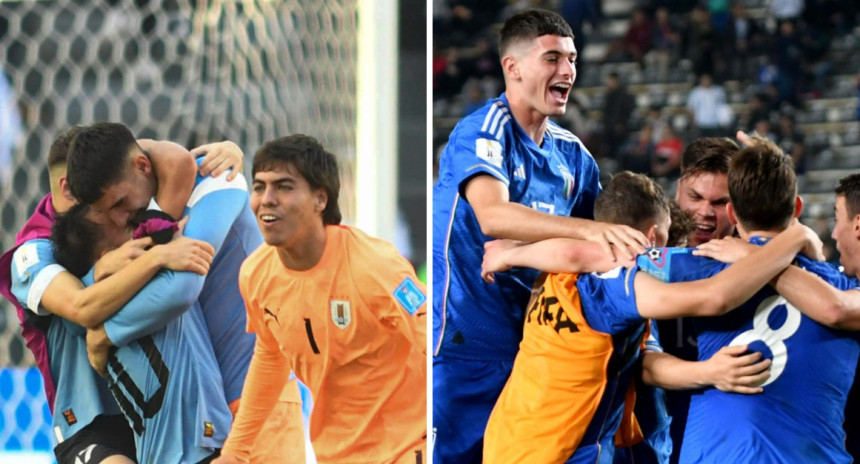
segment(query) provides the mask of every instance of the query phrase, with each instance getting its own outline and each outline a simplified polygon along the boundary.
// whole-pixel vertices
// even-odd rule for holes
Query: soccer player
[[[0,258],[0,292],[16,306],[27,346],[34,354],[45,384],[47,398],[54,417],[54,431],[58,443],[54,450],[59,463],[128,463],[135,455],[132,433],[107,389],[107,385],[86,363],[85,327],[94,327],[117,310],[163,267],[206,273],[206,259],[211,259],[212,248],[201,242],[189,241],[144,249],[152,245],[151,239],[135,240],[113,253],[105,261],[121,262],[140,256],[135,264],[106,278],[97,285],[84,288],[80,281],[56,263],[50,240],[50,230],[57,214],[67,212],[75,202],[68,190],[66,163],[69,144],[79,128],[73,127],[59,135],[49,150],[48,164],[51,192],[43,199],[16,238],[17,244]],[[182,181],[176,178],[187,168],[185,161],[193,162],[192,158],[183,159],[175,144],[141,141],[151,152],[157,170],[163,171],[164,182],[158,196],[172,210],[176,210],[171,198],[182,195]],[[241,165],[240,157],[233,160],[233,165]]]
[[[257,343],[243,394],[243,403],[217,464],[247,462],[255,435],[292,369],[311,390],[315,403],[311,418],[311,440],[319,462],[418,463],[426,461],[426,295],[409,262],[399,255],[392,244],[370,237],[355,228],[340,225],[341,215],[337,203],[340,185],[335,157],[309,136],[294,135],[267,142],[254,156],[251,204],[266,243],[244,261],[239,284],[247,305],[249,331],[257,333]]]
[[[729,316],[695,321],[700,359],[706,359],[723,346],[749,344],[751,350],[763,352],[773,359],[770,373],[761,394],[749,396],[728,394],[709,388],[692,398],[681,454],[681,462],[717,462],[762,463],[793,462],[800,458],[806,462],[850,462],[851,458],[845,450],[845,435],[842,429],[846,397],[853,381],[860,348],[856,334],[831,329],[802,314],[799,309],[809,312],[824,298],[802,298],[817,286],[827,288],[825,282],[847,294],[856,295],[857,280],[845,277],[832,266],[798,257],[798,265],[816,276],[801,286],[781,284],[782,279],[797,269],[789,268],[777,282],[778,295],[768,287]],[[728,206],[728,215],[737,225],[739,235],[752,243],[762,243],[784,228],[800,211],[802,204],[797,193],[792,161],[770,142],[761,141],[754,146],[744,149],[733,158],[728,178],[731,201]],[[712,275],[725,266],[687,253],[668,251],[655,257],[663,276],[672,281],[694,279]]]
[[[522,334],[524,311],[537,271],[518,269],[498,275],[496,286],[489,286],[476,275],[484,243],[494,237],[530,241],[553,237],[574,237],[595,240],[613,254],[610,242],[620,247],[616,251],[630,256],[643,250],[648,240],[639,232],[627,226],[592,222],[594,200],[600,189],[597,164],[577,137],[550,121],[549,116],[563,114],[576,76],[576,52],[570,27],[556,13],[540,10],[527,10],[508,18],[500,33],[500,53],[506,92],[457,124],[440,159],[440,176],[433,193],[433,271],[434,275],[433,322],[433,383],[434,463],[481,463],[482,436],[489,414],[510,373]]]
[[[538,280],[527,312],[523,340],[511,376],[494,409],[487,427],[484,455],[487,464],[530,462],[612,462],[615,443],[629,443],[641,433],[632,418],[632,369],[647,334],[648,318],[664,318],[682,315],[720,315],[741,304],[786,266],[807,241],[806,229],[798,226],[777,239],[769,250],[763,249],[739,262],[725,272],[701,281],[667,284],[639,271],[638,267],[618,268],[603,274],[550,274]],[[617,175],[596,200],[595,213],[597,220],[625,222],[638,229],[657,245],[665,245],[669,226],[668,198],[650,178],[628,172]],[[535,265],[535,252],[516,265]]]
[[[240,408],[240,397],[253,350],[255,336],[244,332],[246,321],[243,301],[238,286],[238,273],[243,259],[263,242],[248,205],[247,185],[241,176],[228,181],[226,172],[216,178],[197,176],[187,207],[189,222],[184,231],[187,237],[203,240],[215,248],[215,259],[205,279],[197,279],[188,287],[200,304],[224,384],[223,389],[233,414]],[[130,221],[134,221],[150,203],[159,181],[150,161],[125,126],[115,123],[98,123],[81,130],[76,136],[69,153],[68,172],[69,185],[73,195],[116,226],[122,228]],[[179,305],[163,306],[152,303],[149,308],[142,304],[124,308],[105,323],[103,327],[89,331],[87,337],[88,351],[98,370],[104,370],[109,346],[123,346],[163,328],[188,307]],[[268,431],[279,434],[281,448],[269,450],[275,455],[259,456],[260,461],[299,462],[304,460],[304,435],[301,417],[301,400],[296,382],[291,380],[275,393],[284,395],[271,410],[273,419],[266,426]],[[178,290],[162,282],[162,289],[151,294],[155,295]],[[194,220],[197,215],[205,220]]]
[[[110,355],[107,372],[110,389],[134,432],[138,463],[209,463],[223,443],[232,419],[223,390],[223,384],[199,304],[190,288],[199,276],[178,274],[169,277],[171,286],[182,289],[171,293],[153,294],[161,288],[152,282],[138,292],[123,308],[138,304],[166,306],[187,306],[186,310],[162,329],[119,348]],[[116,245],[113,241],[122,234],[106,234],[106,228],[87,219],[88,206],[78,204],[56,220],[51,237],[58,263],[69,269],[77,269],[85,284],[93,284],[92,276],[83,276],[96,258]],[[152,224],[143,223],[139,229],[150,236],[160,228],[145,227]],[[161,219],[157,225],[168,226],[167,235],[173,235],[173,222]],[[206,221],[198,215],[194,220]]]

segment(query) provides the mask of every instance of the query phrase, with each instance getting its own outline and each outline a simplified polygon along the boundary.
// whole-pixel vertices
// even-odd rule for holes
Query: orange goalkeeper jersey
[[[424,286],[418,281],[410,264],[389,243],[369,236],[357,229],[345,226],[327,226],[327,243],[320,262],[312,269],[300,272],[289,270],[282,264],[276,247],[263,245],[246,259],[240,273],[240,288],[247,305],[249,331],[257,332],[257,345],[243,393],[243,404],[223,452],[247,459],[254,435],[265,419],[265,410],[280,391],[261,387],[283,382],[291,368],[313,393],[314,405],[310,420],[310,437],[319,462],[380,463],[422,462],[426,440],[426,299]]]

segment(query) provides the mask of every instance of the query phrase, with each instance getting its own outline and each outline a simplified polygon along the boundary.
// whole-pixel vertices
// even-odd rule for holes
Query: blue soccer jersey
[[[65,319],[51,315],[41,304],[42,296],[49,285],[58,274],[66,270],[55,261],[51,242],[45,238],[25,242],[14,253],[12,262],[11,285],[12,292],[21,305],[40,317],[39,323],[47,327],[47,345],[50,373],[56,387],[56,396],[54,401],[53,429],[57,443],[61,443],[91,423],[97,415],[117,415],[121,413],[109,391],[107,384],[88,363],[84,328]]]
[[[478,175],[489,175],[504,183],[508,189],[510,201],[553,215],[592,218],[594,201],[600,189],[597,165],[582,143],[571,133],[548,121],[542,145],[537,145],[513,119],[505,94],[458,122],[441,157],[439,178],[433,192],[433,269],[434,287],[433,310],[433,333],[434,353],[463,359],[482,360],[513,360],[522,335],[523,314],[537,271],[520,268],[497,274],[495,285],[488,285],[479,277],[484,243],[492,239],[482,234],[474,212],[464,196],[464,189],[470,179]]]
[[[156,284],[161,290],[152,294],[156,296],[153,301],[127,306],[104,324],[110,339],[117,345],[124,345],[161,328],[189,307],[184,298],[192,297],[200,303],[224,383],[224,390],[228,403],[240,398],[256,337],[246,332],[246,313],[238,286],[238,274],[242,260],[262,243],[262,238],[250,208],[246,181],[241,175],[230,181],[226,180],[227,172],[216,178],[198,176],[186,210],[189,220],[184,231],[185,236],[209,242],[216,250],[215,258],[206,277],[194,274],[181,277],[177,274]],[[181,292],[175,305],[161,304],[161,291],[172,295]],[[182,283],[173,283],[176,278]]]
[[[860,349],[856,334],[827,328],[803,315],[769,287],[765,287],[740,307],[723,316],[695,320],[700,361],[708,359],[724,346],[745,344],[772,360],[769,379],[763,383],[764,392],[756,395],[732,394],[709,388],[696,393],[692,397],[681,454],[681,462],[698,463],[747,463],[852,462],[844,447],[845,436],[842,426],[847,395],[853,381]],[[692,255],[690,250],[663,249],[650,252],[650,258],[640,259],[642,265],[658,271],[659,277],[669,281],[686,281],[707,278],[724,269],[727,265]],[[798,257],[798,264],[841,290],[857,288],[858,280],[847,278],[831,265]],[[754,238],[752,242],[764,242]]]
[[[233,418],[225,400],[221,378],[201,310],[195,301],[191,308],[158,332],[143,337],[117,349],[108,359],[108,373],[110,388],[134,432],[138,463],[197,463],[210,456],[223,445]]]

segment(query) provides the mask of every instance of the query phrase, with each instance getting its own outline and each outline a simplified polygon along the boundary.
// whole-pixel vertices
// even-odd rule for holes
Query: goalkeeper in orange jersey
[[[310,388],[315,403],[310,422],[310,438],[319,462],[408,463],[424,462],[426,451],[426,292],[408,261],[398,254],[393,245],[372,237],[355,228],[340,225],[341,215],[337,203],[340,185],[335,157],[309,136],[295,135],[267,142],[254,157],[251,205],[266,243],[249,256],[243,264],[238,281],[248,312],[248,330],[258,334],[255,349],[243,392],[243,403],[217,464],[226,464],[248,461],[254,439],[291,370]]]

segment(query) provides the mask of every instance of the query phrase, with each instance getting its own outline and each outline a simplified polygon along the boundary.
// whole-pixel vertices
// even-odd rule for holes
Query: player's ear
[[[520,72],[518,60],[512,55],[508,54],[502,58],[502,66],[505,76],[506,76],[514,80],[520,80],[521,77]]]
[[[315,212],[321,212],[325,210],[327,203],[327,194],[324,188],[319,188],[315,193],[314,202],[315,200],[314,209]]]
[[[145,174],[148,175],[152,173],[152,165],[150,159],[146,155],[141,152],[138,152],[133,155],[133,161],[132,159],[133,166],[136,170]]]
[[[61,192],[64,198],[69,201],[75,203],[77,202],[76,198],[72,195],[66,174],[59,177],[58,182]]]
[[[796,196],[795,204],[795,208],[793,216],[793,218],[799,218],[803,208],[803,202],[802,197],[798,195],[799,196]]]
[[[732,204],[731,202],[727,202],[726,207],[727,215],[730,221],[733,225],[737,225],[738,224],[738,220]]]
[[[647,230],[645,234],[647,239],[649,243],[653,244],[657,242],[657,232],[658,228],[657,224],[652,224]]]

